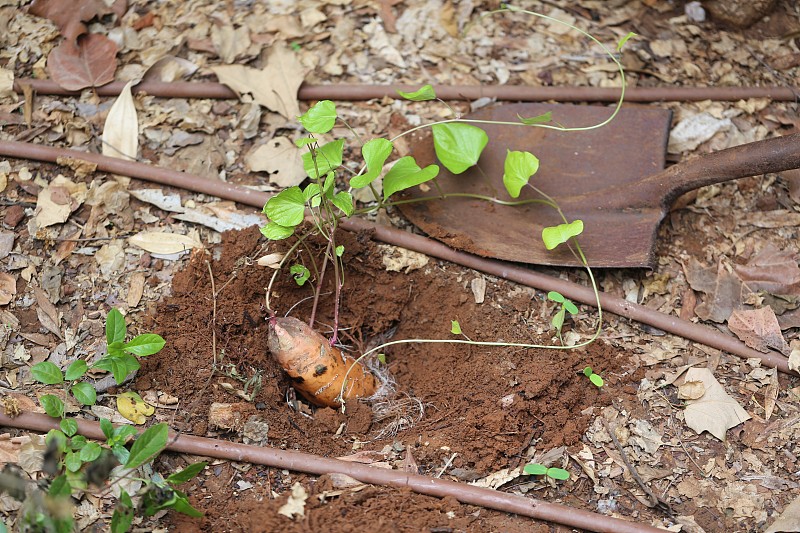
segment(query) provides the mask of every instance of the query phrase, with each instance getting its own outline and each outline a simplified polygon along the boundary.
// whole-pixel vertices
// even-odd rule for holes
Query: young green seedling
[[[469,341],[471,341],[471,339],[465,334],[463,332],[461,328],[460,324],[458,320],[451,320],[451,328],[450,332],[455,335],[460,335],[462,336]]]
[[[550,468],[538,463],[532,463],[525,466],[523,470],[524,473],[530,475],[536,475],[540,476],[543,475],[554,480],[559,480],[564,481],[570,478],[569,472],[560,468]]]
[[[591,367],[589,366],[584,368],[583,373],[586,377],[588,377],[591,382],[599,388],[603,387],[604,383],[603,378],[599,375],[594,373]]]
[[[550,291],[547,296],[548,299],[554,302],[561,304],[559,310],[551,321],[552,326],[556,329],[558,337],[562,345],[564,345],[561,331],[564,323],[567,311],[570,315],[574,315],[578,313],[578,308],[568,299],[556,291]]]

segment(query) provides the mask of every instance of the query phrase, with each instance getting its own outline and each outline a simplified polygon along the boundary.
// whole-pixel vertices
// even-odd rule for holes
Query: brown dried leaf
[[[127,295],[126,302],[129,308],[135,308],[140,302],[144,292],[145,276],[143,272],[134,272],[129,281],[129,287]]]
[[[770,242],[745,265],[735,265],[734,270],[741,280],[745,282],[749,288],[755,291],[763,290],[772,294],[785,296],[790,295],[800,296],[800,268],[798,264],[796,254],[786,250],[779,249]]]
[[[698,434],[707,431],[719,440],[724,441],[727,430],[740,424],[752,417],[739,405],[737,401],[728,395],[708,368],[692,368],[687,371],[685,381],[702,381],[706,391],[702,397],[696,400],[687,400],[687,406],[685,410],[685,420],[688,426]]]
[[[695,400],[701,398],[705,392],[705,384],[701,381],[686,381],[684,384],[678,387],[678,398],[686,400]]]
[[[266,108],[276,112],[290,120],[295,120],[300,115],[297,92],[304,79],[306,70],[301,64],[297,55],[280,44],[275,44],[268,54],[266,64],[262,71],[239,65],[223,65],[211,67],[221,82],[239,94],[252,94],[255,101]]]
[[[248,169],[252,172],[264,171],[270,174],[269,181],[283,188],[299,185],[306,178],[301,155],[301,151],[288,137],[276,137],[250,151],[245,158],[245,163]]]
[[[45,291],[38,287],[34,287],[34,295],[37,302],[37,315],[41,324],[48,330],[63,340],[60,330],[60,321],[59,312],[50,300]]]
[[[198,66],[188,60],[170,55],[166,55],[150,66],[143,76],[141,81],[150,81],[173,82],[188,77],[198,70]]]
[[[786,183],[790,198],[796,203],[800,204],[800,169],[793,169],[791,170],[784,171],[779,174],[781,179]]]
[[[89,87],[97,87],[113,81],[117,65],[117,45],[107,37],[99,34],[88,34],[79,38],[76,45],[75,41],[65,40],[57,47],[52,50],[47,60],[47,70],[51,78],[61,87],[68,90],[79,90]]]
[[[721,260],[716,268],[704,266],[693,258],[685,269],[686,278],[692,289],[704,293],[706,297],[703,302],[695,307],[695,314],[702,319],[722,323],[729,317],[734,309],[741,309],[743,303],[752,292],[735,273],[729,271]]]
[[[122,90],[109,111],[104,125],[102,137],[102,154],[109,157],[119,158],[129,160],[136,160],[138,152],[138,135],[139,131],[137,114],[131,91],[133,82],[128,82]]]
[[[764,533],[776,533],[800,531],[800,496],[786,506],[780,515]]]
[[[764,397],[765,420],[769,420],[774,410],[779,390],[779,385],[778,381],[777,370],[773,368],[770,371],[769,384],[765,390],[764,394],[765,398]]]
[[[791,350],[783,337],[774,311],[769,306],[756,310],[734,310],[728,320],[728,328],[749,346],[761,352],[768,352],[771,347],[787,355]]]
[[[0,305],[5,305],[9,304],[16,294],[16,278],[10,274],[4,272],[0,272]]]
[[[114,13],[119,17],[127,11],[127,0],[118,0],[111,5],[107,5],[103,0],[82,0],[78,2],[74,0],[34,0],[27,11],[31,14],[49,19],[54,22],[63,36],[68,40],[75,41],[79,36],[88,31],[85,22]]]

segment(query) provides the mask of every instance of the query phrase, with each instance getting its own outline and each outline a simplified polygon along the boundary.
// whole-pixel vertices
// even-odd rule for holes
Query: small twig
[[[601,417],[601,419],[615,446],[619,452],[629,472],[640,487],[650,499],[651,503],[651,507],[660,509],[672,517],[673,512],[668,502],[655,495],[641,478],[634,466],[631,463],[626,453],[606,419]]]
[[[72,239],[70,238],[57,238],[51,240],[57,242],[87,242],[109,240],[113,240],[125,238],[135,234],[131,233],[120,235],[103,237],[81,238]]]
[[[23,207],[36,207],[36,203],[32,202],[18,201],[14,201],[3,199],[0,201],[0,205],[7,206],[12,206],[19,205]]]
[[[210,262],[206,259],[206,263],[210,278],[210,281],[212,292],[212,357],[214,368],[216,368],[217,364],[216,335],[217,296],[218,294],[216,290],[214,276]],[[231,276],[231,278],[224,284],[226,285],[236,276]]]
[[[446,462],[442,469],[440,471],[437,475],[436,478],[441,478],[441,477],[444,473],[450,466],[455,458],[458,454],[459,453],[453,453]]]

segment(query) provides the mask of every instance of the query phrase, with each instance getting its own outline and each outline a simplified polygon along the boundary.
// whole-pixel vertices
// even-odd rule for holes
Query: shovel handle
[[[783,136],[741,145],[691,159],[673,166],[640,182],[640,185],[648,189],[652,188],[663,198],[661,206],[668,208],[678,196],[692,190],[709,185],[736,179],[769,173],[775,173],[800,168],[800,132]]]

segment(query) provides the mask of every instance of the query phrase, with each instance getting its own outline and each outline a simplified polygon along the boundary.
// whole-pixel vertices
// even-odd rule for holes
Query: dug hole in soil
[[[256,227],[240,232],[227,232],[217,250],[196,254],[173,279],[171,296],[158,306],[153,328],[168,341],[164,350],[144,360],[135,385],[138,390],[157,389],[180,399],[172,423],[177,431],[241,441],[244,424],[251,422],[244,441],[327,456],[418,465],[419,473],[467,482],[526,463],[532,454],[578,444],[595,410],[609,404],[612,396],[625,395],[622,363],[627,359],[602,341],[581,349],[555,350],[483,347],[458,344],[401,344],[385,349],[386,367],[396,383],[398,411],[378,420],[371,406],[351,400],[345,414],[329,408],[312,408],[295,398],[287,376],[268,353],[265,290],[274,271],[255,264],[255,259],[271,251]],[[551,531],[551,526],[525,518],[386,487],[362,487],[328,493],[335,485],[327,475],[320,478],[258,466],[218,462],[186,488],[192,503],[206,514],[199,520],[172,513],[167,518],[180,531],[417,531],[439,528],[455,531]],[[487,285],[485,302],[477,305],[469,284],[479,273],[434,260],[409,273],[388,271],[383,261],[390,250],[371,241],[369,235],[340,232],[336,236],[345,245],[346,271],[340,318],[340,337],[354,355],[389,338],[450,338],[450,320],[458,319],[464,334],[475,340],[551,343],[552,304],[533,290],[492,278]],[[277,277],[270,301],[276,313],[308,320],[311,309],[311,283],[299,287],[286,271]],[[557,484],[537,483],[533,497],[589,509],[596,498],[590,486],[569,482]],[[292,520],[277,513],[298,479],[309,492],[304,518]],[[320,300],[316,329],[330,337],[333,308],[332,284],[327,283]],[[209,410],[214,402],[232,403],[232,422],[223,428],[210,425]],[[251,403],[236,395],[245,389],[243,381],[258,374],[261,385]],[[576,327],[589,337],[596,321],[594,309],[583,309]],[[592,385],[580,371],[588,365],[607,379],[603,390]],[[303,259],[322,256],[323,244],[312,242],[300,252]],[[514,483],[532,481],[524,476]]]

